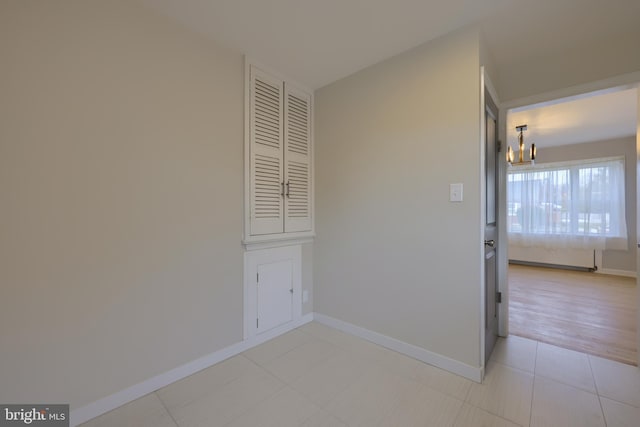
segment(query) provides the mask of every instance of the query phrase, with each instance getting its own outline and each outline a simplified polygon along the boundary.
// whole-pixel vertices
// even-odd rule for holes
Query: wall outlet
[[[309,299],[309,294],[308,290],[303,290],[302,297],[302,301],[303,303],[307,303]]]

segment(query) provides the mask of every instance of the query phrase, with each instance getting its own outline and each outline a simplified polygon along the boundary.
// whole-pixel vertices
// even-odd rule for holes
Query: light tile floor
[[[488,366],[483,384],[476,383],[318,323],[313,322],[85,423],[84,427],[211,427],[219,426],[246,427],[420,426],[491,427],[534,426],[580,427],[599,426],[640,426],[640,369],[627,365],[514,336],[499,340]]]

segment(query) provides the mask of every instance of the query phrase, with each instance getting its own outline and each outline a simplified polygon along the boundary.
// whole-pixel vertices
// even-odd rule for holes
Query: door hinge
[[[256,328],[260,327],[259,326],[259,320],[257,317],[256,322]]]
[[[291,289],[289,290],[292,295],[294,292],[294,291],[295,290]]]
[[[497,152],[502,152],[502,141],[498,140],[497,143]]]
[[[501,303],[502,301],[502,294],[501,292],[497,292],[496,295],[496,301],[497,303]]]
[[[256,273],[256,283],[259,283],[259,273]]]

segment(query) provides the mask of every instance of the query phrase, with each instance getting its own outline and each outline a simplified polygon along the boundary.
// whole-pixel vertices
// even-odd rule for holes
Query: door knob
[[[484,243],[487,246],[491,247],[491,248],[495,247],[495,241],[493,240],[485,240]]]

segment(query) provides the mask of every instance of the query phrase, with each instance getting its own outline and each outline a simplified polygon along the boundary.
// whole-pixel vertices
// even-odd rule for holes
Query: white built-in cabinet
[[[312,111],[313,99],[312,92],[287,81],[273,73],[247,61],[245,125],[246,130],[245,155],[246,177],[245,196],[245,243],[261,241],[289,239],[297,237],[309,237],[313,235],[313,214]]]
[[[262,338],[286,331],[301,318],[302,305],[301,244],[311,242],[314,234],[313,191],[313,95],[311,91],[288,80],[276,73],[247,59],[245,63],[245,201],[244,234],[245,253],[244,282],[245,339]]]

